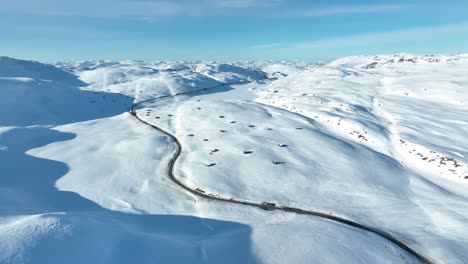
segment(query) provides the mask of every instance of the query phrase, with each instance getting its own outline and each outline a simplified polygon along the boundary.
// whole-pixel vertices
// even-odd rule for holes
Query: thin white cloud
[[[74,0],[0,0],[0,13],[17,13],[56,16],[79,16],[88,17],[146,19],[150,17],[164,16],[183,15],[207,16],[229,14],[235,14],[241,10],[267,8],[278,5],[282,0],[181,0],[82,0],[78,1]]]
[[[217,0],[213,1],[210,1],[213,5],[221,7],[236,8],[241,8],[260,7],[269,7],[278,5],[281,1],[279,0],[221,0],[215,1]]]
[[[280,43],[262,44],[251,47],[257,49],[267,49],[294,50],[302,50],[328,48],[364,47],[369,46],[403,42],[418,40],[439,39],[448,36],[456,36],[459,34],[468,34],[468,21],[462,23],[427,27],[423,27],[391,31],[372,33],[360,34],[343,37],[330,38],[297,43]]]
[[[82,0],[78,1],[64,0],[15,0],[0,0],[1,12],[8,13],[33,14],[51,16],[72,16],[95,17],[135,17],[149,15],[164,15],[175,14],[181,12],[184,6],[178,1],[170,2],[172,1],[148,0]]]
[[[357,5],[341,6],[330,6],[318,5],[312,1],[300,4],[285,0],[96,0],[0,0],[0,13],[16,13],[55,16],[76,16],[106,18],[119,18],[144,19],[175,16],[179,15],[200,16],[250,16],[275,17],[279,18],[290,17],[317,17],[353,14],[392,12],[407,8],[407,5],[397,5],[393,4],[361,6]]]
[[[357,5],[349,6],[339,6],[319,8],[294,12],[289,14],[290,15],[302,17],[322,17],[326,16],[347,15],[358,14],[375,13],[392,12],[402,10],[409,8],[409,6],[400,4],[396,5],[392,4],[387,4],[385,5],[375,5],[355,6]]]
[[[252,48],[261,49],[268,49],[279,48],[283,48],[287,47],[287,44],[281,43],[268,43],[266,44],[262,44],[256,45]]]

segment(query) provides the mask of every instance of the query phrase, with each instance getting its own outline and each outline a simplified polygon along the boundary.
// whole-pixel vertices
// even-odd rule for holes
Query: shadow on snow
[[[0,106],[0,127],[13,126],[0,134],[0,216],[31,215],[40,218],[54,217],[60,219],[60,225],[65,225],[70,234],[56,236],[47,234],[39,239],[39,243],[27,251],[27,258],[37,263],[131,263],[167,262],[176,263],[247,263],[256,262],[250,248],[250,227],[239,223],[188,216],[164,215],[137,215],[115,212],[101,207],[75,193],[57,190],[54,183],[68,172],[69,168],[65,163],[36,157],[26,154],[30,150],[56,142],[71,140],[77,136],[71,133],[65,133],[46,127],[52,125],[60,125],[114,116],[127,111],[134,99],[118,94],[79,90],[78,86],[86,85],[75,76],[53,67],[31,62],[0,58],[0,83],[0,95],[2,99]],[[1,228],[9,228],[9,224]]]

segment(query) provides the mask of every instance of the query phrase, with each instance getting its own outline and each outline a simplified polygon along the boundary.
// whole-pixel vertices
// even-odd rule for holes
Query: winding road
[[[164,98],[193,94],[202,91],[215,89],[224,86],[240,84],[245,84],[248,82],[237,82],[235,83],[223,83],[210,87],[188,92],[162,96],[134,103],[130,110],[131,115],[141,122],[165,134],[175,142],[176,146],[176,150],[169,162],[168,177],[176,184],[187,191],[197,196],[212,200],[255,207],[260,209],[273,211],[274,210],[318,217],[340,223],[364,231],[377,235],[391,242],[419,260],[423,263],[434,263],[432,260],[413,249],[403,241],[389,233],[380,229],[356,222],[345,217],[332,214],[334,213],[320,211],[316,211],[294,207],[284,206],[269,202],[262,202],[250,201],[232,197],[227,197],[217,194],[208,193],[201,188],[188,186],[174,175],[174,167],[177,160],[180,156],[182,151],[182,146],[179,141],[175,136],[161,128],[153,124],[148,123],[139,117],[135,109],[140,104]]]

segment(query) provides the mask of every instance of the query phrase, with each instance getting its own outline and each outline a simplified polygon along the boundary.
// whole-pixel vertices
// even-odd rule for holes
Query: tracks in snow
[[[293,207],[278,205],[268,202],[262,202],[250,201],[237,198],[208,193],[199,187],[192,187],[184,183],[174,175],[174,167],[177,160],[180,156],[182,151],[182,146],[179,141],[175,136],[161,128],[145,121],[138,116],[135,109],[138,105],[146,102],[155,101],[159,99],[183,95],[187,95],[207,90],[218,88],[226,85],[245,84],[245,82],[240,82],[236,83],[222,83],[212,87],[204,88],[199,90],[157,97],[138,102],[132,105],[130,112],[137,120],[165,134],[175,142],[176,146],[176,150],[169,162],[168,176],[173,182],[183,189],[197,196],[212,200],[255,207],[263,210],[280,211],[318,217],[343,224],[364,231],[380,236],[396,245],[418,259],[423,263],[435,263],[427,257],[417,252],[404,242],[391,234],[380,229],[362,224],[341,216],[334,215],[329,212],[316,211]]]

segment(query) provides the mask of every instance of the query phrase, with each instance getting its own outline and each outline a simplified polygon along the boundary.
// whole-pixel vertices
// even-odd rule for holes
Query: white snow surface
[[[137,116],[170,133],[182,144],[182,152],[174,167],[174,175],[187,185],[220,196],[258,202],[265,201],[338,215],[390,233],[437,263],[468,263],[468,164],[468,55],[423,55],[402,55],[347,57],[325,65],[301,62],[279,61],[219,63],[215,62],[113,61],[62,62],[52,65],[0,57],[0,212],[0,263],[341,263],[418,263],[417,259],[381,236],[320,218],[277,211],[263,211],[256,208],[205,199],[186,192],[168,178],[169,163],[176,150],[175,142],[167,135],[136,120],[128,111],[133,103],[161,96],[171,96],[138,104]]]

